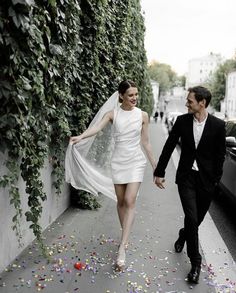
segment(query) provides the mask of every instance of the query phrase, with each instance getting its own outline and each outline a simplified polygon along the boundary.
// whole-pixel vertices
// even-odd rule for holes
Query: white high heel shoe
[[[126,250],[125,252],[126,246],[124,244],[120,244],[118,252],[118,254],[115,265],[115,270],[118,271],[123,271],[125,267],[126,255]]]

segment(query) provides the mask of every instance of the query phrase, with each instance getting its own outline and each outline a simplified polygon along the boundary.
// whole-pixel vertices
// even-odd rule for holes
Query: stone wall
[[[15,214],[14,208],[8,203],[10,202],[8,190],[4,188],[0,188],[0,261],[0,272],[2,272],[35,238],[32,232],[29,228],[30,223],[28,221],[27,223],[24,215],[28,208],[27,203],[28,196],[25,192],[25,186],[24,181],[20,178],[18,185],[21,195],[23,213],[23,217],[21,221],[21,230],[23,238],[22,239],[23,246],[19,247],[15,233],[12,229],[12,218]],[[44,184],[44,189],[47,195],[47,200],[43,204],[43,213],[41,219],[41,224],[44,230],[64,212],[68,207],[70,202],[69,197],[69,189],[67,183],[63,186],[61,195],[57,195],[54,188],[52,187],[53,179],[51,175],[52,170],[50,165],[47,161],[42,171],[42,177]],[[0,152],[0,175],[6,174],[7,170],[4,164],[5,156]]]

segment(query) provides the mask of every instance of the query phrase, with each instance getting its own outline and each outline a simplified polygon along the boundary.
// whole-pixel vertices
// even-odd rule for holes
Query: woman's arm
[[[75,136],[71,137],[69,142],[70,144],[74,144],[80,142],[82,139],[93,136],[103,129],[108,123],[113,121],[113,111],[110,111],[105,114],[102,119],[97,125],[93,126],[90,128],[84,131],[81,135],[77,136]]]
[[[154,170],[156,167],[156,162],[154,157],[153,154],[151,145],[149,141],[149,135],[148,130],[149,120],[148,115],[146,112],[142,112],[143,124],[142,128],[141,139],[142,145],[149,160]]]

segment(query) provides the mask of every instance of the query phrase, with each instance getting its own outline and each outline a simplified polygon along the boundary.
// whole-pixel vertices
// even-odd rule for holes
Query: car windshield
[[[232,136],[236,138],[236,123],[234,122],[227,122],[226,125],[226,136]]]

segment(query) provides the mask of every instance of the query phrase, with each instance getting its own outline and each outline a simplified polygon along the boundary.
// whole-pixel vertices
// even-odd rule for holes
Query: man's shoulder
[[[225,125],[225,121],[219,118],[214,116],[215,115],[209,114],[208,113],[209,117],[209,118],[212,122],[213,123],[216,125],[220,126],[224,126]]]

